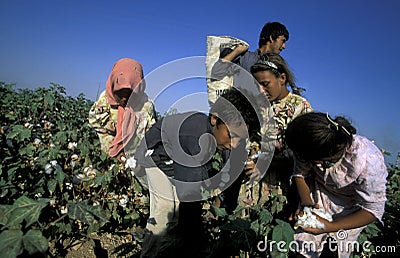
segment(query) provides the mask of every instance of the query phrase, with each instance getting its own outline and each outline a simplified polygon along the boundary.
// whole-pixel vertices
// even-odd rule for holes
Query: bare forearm
[[[232,62],[236,57],[240,55],[241,54],[237,51],[232,51],[232,52],[221,58],[222,59],[226,61],[228,61]]]
[[[314,204],[312,199],[310,195],[310,191],[309,187],[305,181],[303,177],[295,177],[295,181],[297,188],[298,193],[300,198],[301,205],[312,205]]]
[[[335,232],[340,230],[343,229],[343,230],[357,228],[368,225],[369,224],[375,221],[376,219],[374,215],[368,211],[362,209],[346,216],[333,221],[326,230],[328,232]]]
[[[248,50],[248,46],[247,46],[240,44],[241,45],[236,46],[234,50],[225,56],[220,59],[222,59],[227,61],[231,61],[231,62],[237,57],[240,55],[241,55]]]

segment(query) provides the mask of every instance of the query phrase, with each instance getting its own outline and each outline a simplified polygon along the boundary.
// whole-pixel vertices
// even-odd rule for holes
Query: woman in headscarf
[[[102,93],[97,101],[93,105],[89,113],[89,123],[96,131],[100,140],[102,152],[107,154],[111,157],[117,157],[119,160],[128,152],[133,155],[145,132],[155,121],[155,111],[153,103],[144,92],[146,85],[143,79],[143,70],[141,64],[134,60],[129,58],[122,58],[115,63],[109,76],[106,85],[106,90]]]

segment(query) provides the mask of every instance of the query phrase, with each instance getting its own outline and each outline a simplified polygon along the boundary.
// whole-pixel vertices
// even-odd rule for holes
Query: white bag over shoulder
[[[208,101],[211,106],[221,94],[226,90],[233,86],[233,76],[226,76],[221,80],[212,80],[211,75],[211,71],[214,65],[220,57],[220,50],[224,48],[229,48],[234,49],[236,45],[240,44],[249,45],[248,43],[242,40],[233,37],[227,36],[207,36],[206,64],[206,70],[208,94]]]

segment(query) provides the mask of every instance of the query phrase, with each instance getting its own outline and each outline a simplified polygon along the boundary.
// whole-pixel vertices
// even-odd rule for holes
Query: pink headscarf
[[[145,86],[144,80],[142,83],[143,75],[143,70],[141,64],[134,60],[129,58],[122,58],[115,63],[110,74],[106,84],[106,95],[108,102],[111,106],[118,106],[118,114],[116,130],[116,135],[114,138],[109,150],[109,154],[112,158],[116,156],[122,151],[124,147],[129,141],[136,130],[134,107],[144,94]],[[121,106],[117,101],[114,94],[117,91],[122,89],[131,89],[132,93],[130,98],[126,107]]]

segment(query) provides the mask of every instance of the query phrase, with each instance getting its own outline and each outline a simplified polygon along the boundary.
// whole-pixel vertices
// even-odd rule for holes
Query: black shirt
[[[169,176],[174,177],[176,180],[188,182],[195,182],[204,180],[208,178],[208,171],[210,167],[210,160],[215,152],[216,148],[215,140],[212,136],[212,128],[207,115],[197,112],[186,113],[171,115],[165,117],[160,121],[154,124],[147,132],[135,155],[138,164],[144,167],[148,167],[157,166]]]

